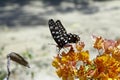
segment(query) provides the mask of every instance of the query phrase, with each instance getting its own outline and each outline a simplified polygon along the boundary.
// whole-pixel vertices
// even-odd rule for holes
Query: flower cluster
[[[95,48],[99,53],[97,57],[92,60],[89,59],[90,54],[88,50],[84,50],[84,46],[85,46],[84,42],[79,42],[77,43],[73,46],[71,46],[69,51],[67,52],[62,51],[62,52],[55,57],[54,58],[52,63],[53,67],[57,68],[56,69],[56,72],[59,77],[63,79],[61,80],[75,80],[76,78],[80,80],[86,80],[90,79],[95,80],[119,80],[120,78],[120,42],[118,39],[117,41],[104,39],[105,38],[93,36],[94,43],[93,48]]]

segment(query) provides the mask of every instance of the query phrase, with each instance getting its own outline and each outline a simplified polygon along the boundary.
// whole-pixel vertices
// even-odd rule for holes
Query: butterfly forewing
[[[58,46],[62,48],[66,43],[68,43],[67,39],[68,41],[67,37],[67,33],[65,36],[63,32],[65,31],[62,32],[61,28],[62,29],[61,27],[60,29],[60,25],[59,27],[51,18],[48,23],[49,25],[50,30],[53,37],[53,38],[58,45]],[[65,29],[63,29],[63,30],[64,30]]]
[[[60,20],[58,20],[57,19],[56,24],[59,28],[59,31],[63,34],[67,34],[67,32],[63,25],[62,24]]]

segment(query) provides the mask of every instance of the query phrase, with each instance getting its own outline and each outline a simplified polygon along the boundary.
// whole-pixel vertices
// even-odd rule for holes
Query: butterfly
[[[80,41],[80,37],[78,35],[70,33],[67,33],[66,29],[65,29],[60,20],[57,20],[56,22],[52,19],[51,18],[48,22],[49,27],[51,34],[53,38],[57,44],[60,50],[62,48],[67,44],[72,43],[76,43],[76,42]]]

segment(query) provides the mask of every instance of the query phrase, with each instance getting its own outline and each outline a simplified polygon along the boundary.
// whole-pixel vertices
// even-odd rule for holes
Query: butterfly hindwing
[[[66,35],[68,36],[68,42],[71,43],[75,43],[79,41],[80,39],[80,37],[79,36],[75,34],[70,33]]]

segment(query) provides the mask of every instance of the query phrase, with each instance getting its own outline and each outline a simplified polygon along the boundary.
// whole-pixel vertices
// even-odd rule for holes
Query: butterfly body
[[[48,21],[50,31],[53,38],[57,44],[59,48],[63,48],[66,44],[71,43],[75,43],[79,41],[80,39],[78,35],[70,33],[67,33],[66,29],[64,27],[60,21],[61,20],[57,20],[55,23],[53,19],[50,19],[49,22]]]

